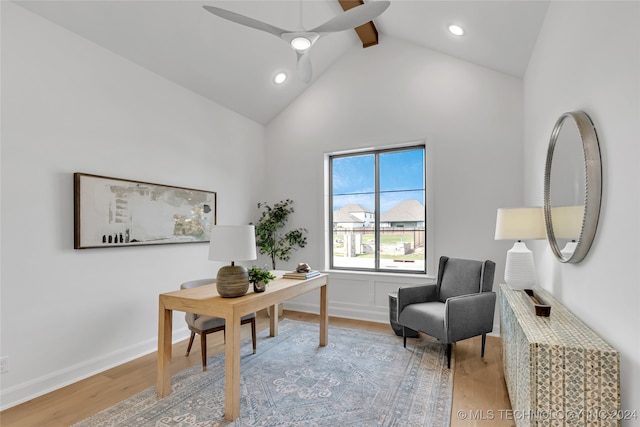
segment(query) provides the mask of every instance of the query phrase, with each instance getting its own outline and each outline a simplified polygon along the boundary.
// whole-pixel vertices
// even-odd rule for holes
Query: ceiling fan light
[[[308,38],[300,36],[296,37],[291,40],[291,44],[292,48],[298,51],[303,51],[307,49],[311,46],[311,42]]]
[[[448,30],[454,35],[459,36],[463,36],[464,34],[464,29],[458,25],[452,24],[453,25],[449,25]]]

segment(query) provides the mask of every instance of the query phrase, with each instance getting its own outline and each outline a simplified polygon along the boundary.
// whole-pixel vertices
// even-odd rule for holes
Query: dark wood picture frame
[[[210,239],[211,226],[216,224],[217,200],[216,192],[95,175],[76,172],[74,176],[74,249],[206,242]]]

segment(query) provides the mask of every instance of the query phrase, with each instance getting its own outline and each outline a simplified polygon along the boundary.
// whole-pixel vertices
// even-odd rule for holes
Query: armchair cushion
[[[423,332],[438,339],[446,342],[446,337],[444,324],[445,320],[445,305],[437,300],[432,302],[427,302],[411,304],[405,307],[399,315],[399,323],[404,326]]]

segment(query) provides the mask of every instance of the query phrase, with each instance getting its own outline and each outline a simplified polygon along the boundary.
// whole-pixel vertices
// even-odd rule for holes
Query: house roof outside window
[[[386,222],[390,223],[399,222],[425,222],[425,211],[424,206],[418,200],[405,200],[400,203],[381,215],[381,222]]]
[[[388,226],[392,226],[395,224],[401,224],[417,226],[424,226],[425,216],[425,212],[424,205],[416,200],[404,200],[386,212],[381,214],[381,222]],[[374,212],[357,204],[350,204],[333,211],[333,223],[343,226],[347,226],[347,224],[353,224],[359,226],[369,222],[368,219],[373,219]]]

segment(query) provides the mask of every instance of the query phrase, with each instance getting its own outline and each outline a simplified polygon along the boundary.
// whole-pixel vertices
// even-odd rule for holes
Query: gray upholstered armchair
[[[447,344],[447,361],[450,368],[451,351],[452,343],[482,334],[482,343],[481,356],[484,357],[486,334],[492,331],[496,298],[496,294],[492,291],[495,268],[495,263],[491,261],[478,261],[440,257],[437,283],[417,286],[401,287],[398,291],[398,323],[403,326],[404,345],[406,349],[406,339],[405,328],[421,331]]]

